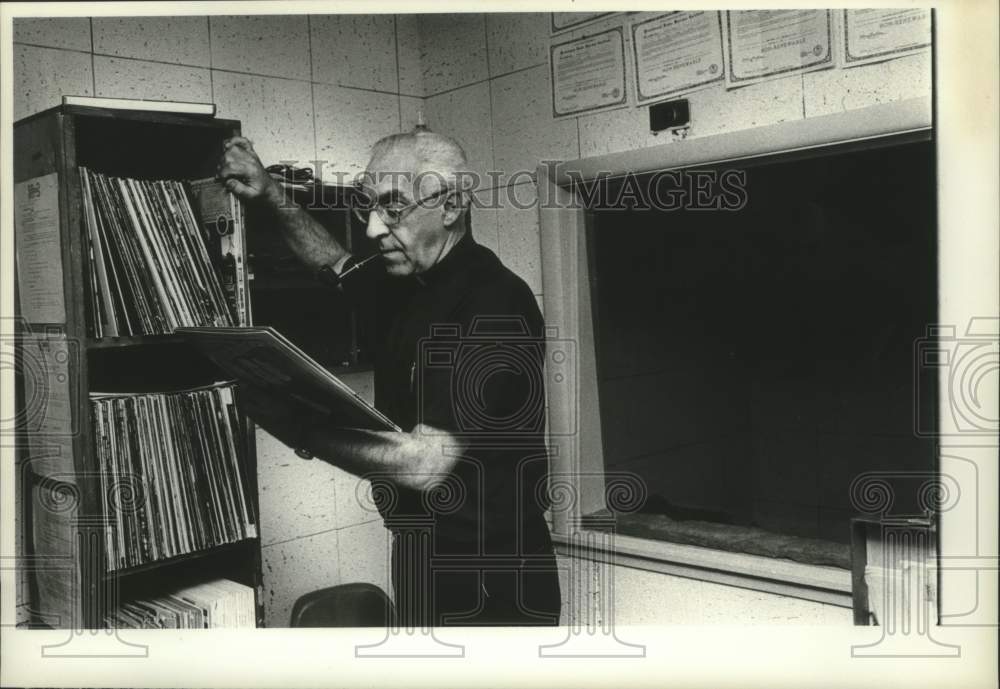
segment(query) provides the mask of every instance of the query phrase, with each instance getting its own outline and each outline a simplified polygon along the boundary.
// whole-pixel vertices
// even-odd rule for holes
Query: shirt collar
[[[426,271],[416,276],[417,282],[426,285],[434,284],[456,274],[465,268],[469,267],[471,255],[476,245],[472,237],[472,232],[467,230],[465,234],[439,262]]]

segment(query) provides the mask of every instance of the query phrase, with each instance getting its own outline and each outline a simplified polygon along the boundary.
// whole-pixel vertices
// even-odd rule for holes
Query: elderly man
[[[226,143],[218,174],[251,211],[266,216],[307,268],[342,289],[360,308],[376,308],[375,405],[407,432],[399,433],[336,428],[316,419],[293,419],[273,401],[250,389],[241,394],[252,417],[286,443],[373,482],[379,508],[393,536],[392,573],[399,624],[407,626],[557,624],[560,607],[559,584],[545,519],[547,458],[544,439],[543,322],[531,289],[472,236],[467,192],[459,186],[468,165],[462,148],[450,138],[424,130],[386,137],[375,144],[354,212],[367,225],[367,236],[376,244],[380,258],[363,267],[308,214],[289,200],[265,171],[247,139],[235,138]]]

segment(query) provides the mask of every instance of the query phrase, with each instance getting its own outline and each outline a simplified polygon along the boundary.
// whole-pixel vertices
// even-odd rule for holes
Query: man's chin
[[[392,277],[405,277],[413,273],[412,267],[408,262],[388,260],[384,262],[386,274]]]

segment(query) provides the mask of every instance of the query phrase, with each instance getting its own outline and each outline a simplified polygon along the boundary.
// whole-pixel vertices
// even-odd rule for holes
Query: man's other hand
[[[217,167],[217,177],[224,182],[227,189],[246,203],[255,203],[264,202],[278,206],[284,198],[282,190],[272,177],[267,172],[253,148],[250,140],[243,137],[233,137],[223,142],[223,151]]]

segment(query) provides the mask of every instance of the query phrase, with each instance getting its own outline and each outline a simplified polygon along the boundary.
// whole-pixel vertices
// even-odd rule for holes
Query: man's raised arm
[[[304,265],[313,271],[328,265],[339,271],[349,254],[331,235],[326,229],[290,198],[264,168],[250,141],[243,137],[233,137],[224,142],[224,150],[219,162],[217,175],[229,191],[241,199],[252,212],[260,214],[269,222],[274,223],[291,250]]]

